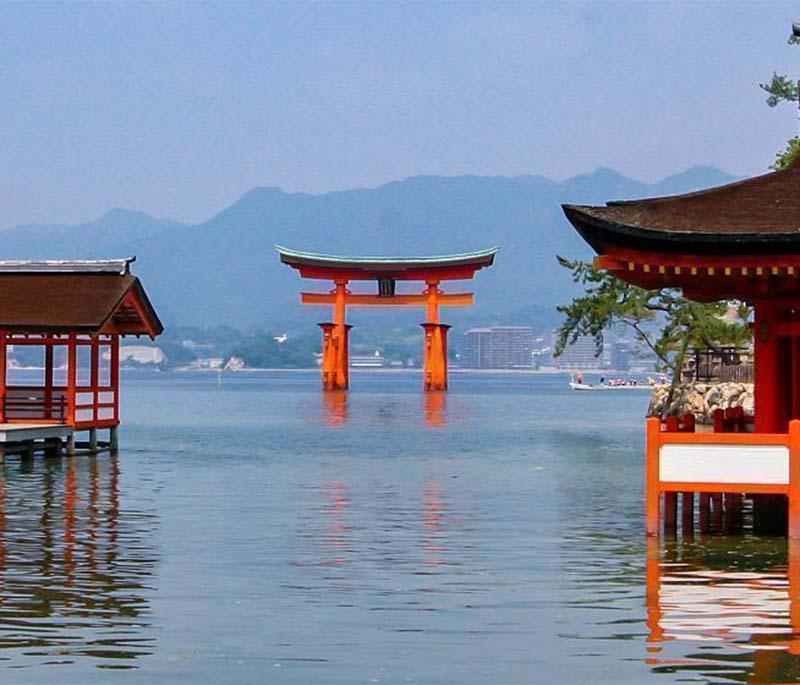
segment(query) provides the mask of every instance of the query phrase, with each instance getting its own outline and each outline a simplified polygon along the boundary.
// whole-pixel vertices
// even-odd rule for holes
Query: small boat
[[[648,377],[648,382],[636,382],[617,380],[595,384],[591,384],[583,382],[576,382],[572,377],[569,383],[569,387],[573,390],[582,391],[615,390],[650,390],[664,384],[660,384]]]

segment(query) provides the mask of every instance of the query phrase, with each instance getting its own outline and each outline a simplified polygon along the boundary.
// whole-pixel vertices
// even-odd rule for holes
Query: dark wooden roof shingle
[[[800,251],[800,163],[796,161],[788,169],[689,194],[641,200],[608,202],[605,207],[574,205],[563,205],[566,216],[588,242],[602,255],[609,244],[638,249],[735,253],[781,251],[785,250]]]
[[[76,332],[92,333],[105,332],[118,332],[122,334],[144,334],[154,337],[162,332],[163,328],[137,277],[127,273],[91,272],[5,272],[0,269],[0,328],[7,331]]]

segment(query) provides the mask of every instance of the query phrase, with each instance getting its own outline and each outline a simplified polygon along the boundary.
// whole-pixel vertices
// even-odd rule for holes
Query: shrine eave
[[[654,253],[664,252],[669,253],[734,256],[800,253],[800,215],[797,220],[798,228],[768,231],[760,230],[746,231],[740,225],[734,230],[681,230],[677,228],[649,228],[625,223],[611,216],[618,216],[624,204],[620,203],[607,207],[598,207],[574,205],[562,205],[563,211],[570,222],[587,243],[599,254],[615,253],[620,250]]]

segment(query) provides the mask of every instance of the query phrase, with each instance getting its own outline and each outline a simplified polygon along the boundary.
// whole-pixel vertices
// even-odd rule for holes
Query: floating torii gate
[[[346,322],[346,306],[426,306],[426,321],[421,324],[425,331],[424,354],[424,390],[429,391],[447,390],[447,331],[451,327],[440,322],[439,305],[466,306],[473,304],[473,293],[444,293],[439,286],[443,280],[472,280],[476,271],[492,265],[498,248],[456,255],[421,257],[344,257],[296,251],[276,246],[282,262],[296,269],[303,278],[329,280],[335,285],[329,293],[301,293],[302,304],[333,305],[333,321],[319,324],[323,332],[322,357],[322,385],[324,390],[343,390],[349,387],[349,366],[348,343],[350,326]],[[396,294],[396,281],[420,281],[426,284],[424,290],[417,294]],[[349,281],[373,281],[377,282],[377,293],[352,293],[348,288]]]

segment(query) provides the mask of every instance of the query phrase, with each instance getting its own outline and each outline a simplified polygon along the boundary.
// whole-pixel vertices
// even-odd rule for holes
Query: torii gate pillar
[[[439,281],[432,279],[427,281],[426,296],[426,322],[421,324],[425,332],[424,350],[423,385],[425,391],[442,391],[447,390],[448,383],[447,372],[447,333],[450,326],[440,323],[439,308],[439,297],[442,293],[439,287]]]
[[[442,391],[447,390],[448,384],[447,353],[447,333],[451,326],[444,324],[427,322],[420,325],[425,329],[424,358],[424,391]]]
[[[346,323],[346,298],[348,293],[346,280],[337,279],[335,283],[334,298],[334,321],[319,324],[323,331],[322,348],[322,386],[324,390],[346,390],[349,386],[349,332],[352,327]]]
[[[349,386],[349,356],[348,349],[349,332],[352,326],[346,325],[340,327],[330,321],[318,324],[322,330],[322,389],[327,390],[346,390]]]

